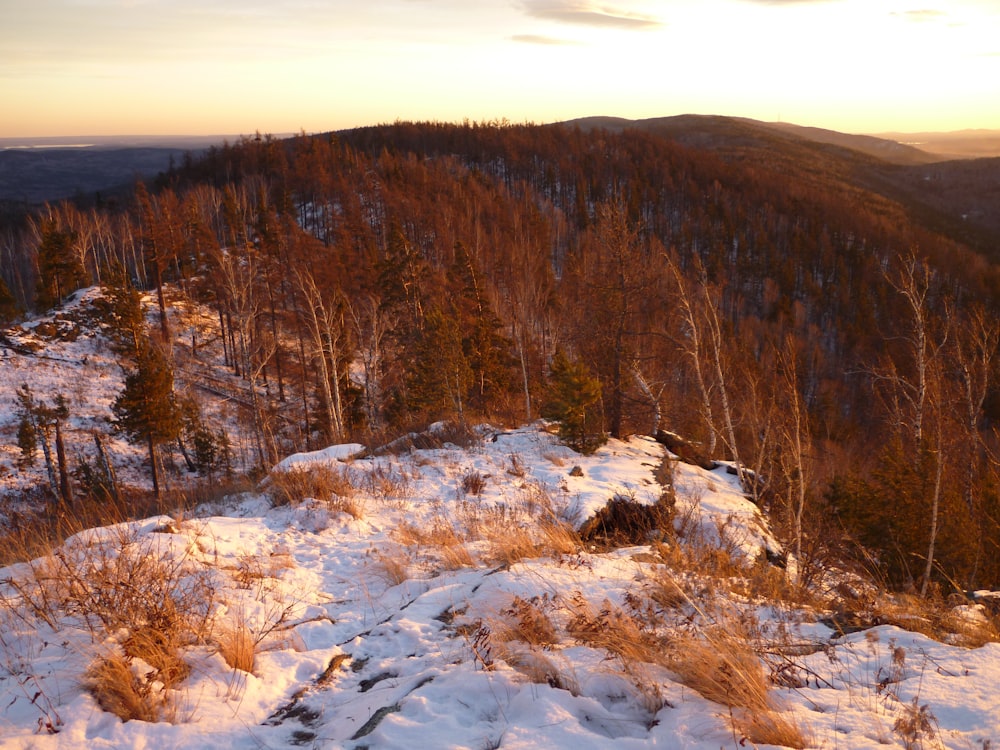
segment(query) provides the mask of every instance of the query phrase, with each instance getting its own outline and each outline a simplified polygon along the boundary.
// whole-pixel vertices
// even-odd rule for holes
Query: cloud
[[[528,15],[540,19],[565,23],[578,24],[625,30],[652,30],[663,27],[663,23],[651,16],[629,12],[616,7],[595,5],[584,0],[526,0],[523,6]]]
[[[901,12],[894,12],[890,15],[906,20],[919,23],[933,21],[945,18],[948,14],[946,12],[932,9],[920,9]]]
[[[556,46],[575,45],[579,44],[578,42],[540,35],[528,34],[518,34],[509,37],[511,41],[530,44]]]
[[[760,5],[778,6],[793,5],[816,4],[838,1],[836,0],[746,0],[745,1]]]

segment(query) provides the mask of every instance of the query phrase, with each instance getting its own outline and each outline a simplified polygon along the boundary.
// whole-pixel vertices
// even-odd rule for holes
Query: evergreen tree
[[[425,317],[424,328],[414,346],[412,364],[407,373],[407,389],[409,406],[414,411],[436,417],[441,417],[453,414],[463,420],[469,391],[472,381],[472,372],[463,350],[461,333],[456,320],[436,308],[429,311]]]
[[[145,318],[142,307],[140,295],[134,286],[124,266],[116,262],[107,267],[102,275],[102,283],[104,298],[107,306],[104,318],[111,329],[111,335],[118,350],[125,354],[136,356],[142,347],[145,330]]]
[[[21,312],[20,306],[1,276],[0,276],[0,326],[3,326],[13,321]]]
[[[173,372],[171,364],[160,348],[147,339],[143,343],[137,358],[135,369],[126,372],[124,388],[112,405],[116,428],[127,435],[133,443],[147,442],[154,493],[159,498],[160,490],[159,473],[156,458],[156,447],[163,443],[176,439],[181,429],[181,421],[173,392]]]
[[[582,362],[569,359],[562,350],[557,350],[550,369],[549,399],[542,409],[542,417],[560,422],[559,437],[565,444],[581,453],[589,454],[605,443],[607,438],[603,430],[598,406],[601,398],[601,385],[599,379],[593,376]]]
[[[62,426],[69,416],[69,406],[63,394],[56,395],[55,406],[49,406],[44,401],[36,400],[28,384],[22,384],[17,393],[19,423],[18,430],[18,445],[21,451],[21,456],[18,462],[20,466],[30,466],[34,464],[37,443],[41,443],[45,460],[49,486],[54,497],[60,498],[67,503],[72,502],[72,492],[66,455],[62,434]],[[53,459],[51,440],[54,434],[56,452],[55,463]]]
[[[20,410],[17,437],[17,442],[21,455],[17,460],[17,468],[24,469],[35,465],[39,433],[34,418],[27,410]]]
[[[508,390],[513,378],[513,360],[510,354],[512,342],[501,334],[502,325],[486,297],[483,281],[483,275],[469,252],[459,243],[455,248],[455,259],[448,273],[448,281],[452,290],[451,307],[462,333],[462,349],[471,372],[473,386],[470,393],[473,407],[485,413],[495,404],[497,396]]]
[[[41,240],[38,250],[38,276],[35,301],[36,309],[47,310],[60,304],[73,292],[88,283],[88,278],[85,270],[73,247],[76,237],[74,232],[60,229],[56,221],[51,219],[43,223],[41,229]]]

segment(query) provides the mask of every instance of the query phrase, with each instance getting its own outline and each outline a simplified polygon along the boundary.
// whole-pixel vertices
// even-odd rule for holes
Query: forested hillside
[[[13,325],[24,311],[56,309],[75,289],[100,284],[109,302],[104,322],[118,337],[117,356],[139,391],[155,383],[160,412],[122,396],[115,402],[113,423],[147,449],[152,467],[181,433],[172,389],[167,295],[214,310],[216,348],[190,347],[194,357],[215,356],[246,384],[242,411],[257,468],[265,470],[287,453],[351,440],[371,446],[437,420],[517,424],[544,417],[560,420],[565,441],[586,451],[609,435],[658,434],[689,460],[728,459],[800,561],[854,551],[894,585],[928,590],[1000,585],[995,368],[1000,271],[989,255],[996,237],[988,220],[969,230],[942,203],[931,206],[872,156],[733,123],[707,136],[697,122],[678,128],[403,123],[287,140],[257,137],[212,150],[120,204],[83,209],[66,202],[8,222],[0,239],[0,320]],[[158,298],[157,326],[132,321],[135,287]]]

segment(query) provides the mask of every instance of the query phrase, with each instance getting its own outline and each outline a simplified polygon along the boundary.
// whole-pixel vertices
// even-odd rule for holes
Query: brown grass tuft
[[[139,675],[128,657],[113,653],[98,658],[90,666],[86,673],[85,686],[103,710],[118,716],[124,723],[133,720],[151,722],[159,721],[164,712],[166,705],[163,693],[144,677]]]
[[[553,688],[565,690],[577,697],[580,693],[580,686],[576,677],[564,669],[560,669],[552,657],[536,648],[506,649],[501,656],[513,669],[522,674],[531,682],[537,684],[546,684]]]
[[[218,644],[218,651],[230,668],[252,673],[254,669],[257,646],[257,641],[249,627],[243,622],[239,622],[234,626],[222,629],[217,638]]]
[[[752,746],[763,745],[770,745],[801,750],[813,744],[801,726],[792,719],[775,710],[769,710],[758,712],[740,710],[733,712],[731,717],[733,729],[740,737],[741,744],[751,743]]]
[[[557,644],[559,639],[555,627],[545,610],[551,603],[550,599],[537,597],[527,600],[514,596],[510,604],[500,612],[497,621],[493,623],[491,628],[496,638],[506,641],[518,640],[532,646],[547,647]]]
[[[600,610],[595,611],[593,607],[578,591],[565,601],[571,617],[566,626],[567,634],[590,647],[603,649],[620,660],[624,666],[640,663],[665,665],[664,643],[656,634],[646,629],[643,622],[630,615],[607,600],[603,602]]]
[[[344,466],[315,465],[286,471],[275,471],[270,474],[269,493],[276,505],[294,505],[307,498],[313,498],[328,503],[332,509],[347,513],[356,518],[362,517],[363,513],[359,504],[354,501],[356,490],[351,480],[349,467]]]
[[[398,585],[409,579],[408,567],[410,561],[402,549],[393,549],[385,551],[381,550],[374,552],[373,559],[383,578],[391,585]]]
[[[669,666],[677,675],[682,683],[694,690],[708,700],[732,708],[744,708],[751,712],[765,712],[772,708],[768,692],[769,682],[762,662],[750,647],[747,636],[730,626],[714,626],[700,635],[690,635],[672,643]]]
[[[148,680],[161,683],[165,689],[171,689],[187,678],[191,671],[190,667],[179,654],[183,645],[177,640],[181,634],[176,630],[161,631],[148,627],[141,627],[129,634],[122,644],[125,655],[131,659],[140,659],[153,668],[154,672],[147,676]]]
[[[453,570],[474,565],[474,560],[466,547],[464,538],[446,518],[436,517],[429,528],[419,528],[412,524],[404,523],[394,531],[394,536],[398,542],[407,546],[420,546],[425,548],[438,559],[444,569]]]

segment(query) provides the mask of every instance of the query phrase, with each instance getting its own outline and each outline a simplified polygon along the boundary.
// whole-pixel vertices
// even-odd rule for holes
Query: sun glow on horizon
[[[913,131],[1000,127],[1000,9],[980,0],[951,1],[935,12],[860,0],[779,2],[760,0],[680,0],[671,4],[627,1],[608,6],[573,0],[492,0],[473,5],[459,0],[376,0],[361,7],[342,1],[323,4],[253,0],[146,2],[39,0],[14,8],[0,32],[0,53],[7,62],[0,74],[0,137],[90,134],[317,132],[398,120],[491,120],[549,122],[602,114],[637,119],[693,112],[785,121],[852,132]]]

